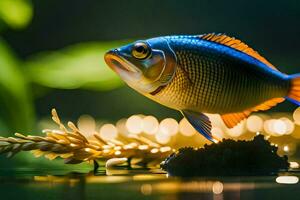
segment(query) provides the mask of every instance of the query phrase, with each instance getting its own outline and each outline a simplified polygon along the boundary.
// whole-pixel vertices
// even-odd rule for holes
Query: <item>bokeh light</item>
[[[118,131],[116,127],[112,124],[104,124],[100,129],[100,133],[99,131],[100,137],[104,140],[110,140],[115,139],[118,135]]]
[[[232,128],[227,130],[228,135],[230,135],[232,137],[238,137],[242,135],[245,131],[245,122],[243,121],[239,123],[239,124]]]
[[[143,121],[141,117],[137,115],[134,115],[132,116],[127,119],[126,126],[128,131],[133,134],[140,134],[142,131],[142,125]]]
[[[224,134],[222,129],[218,127],[212,127],[211,132],[213,136],[219,139],[220,139],[224,138]]]
[[[283,148],[284,153],[285,152],[289,152],[289,146],[285,145]]]
[[[298,125],[300,125],[300,107],[299,107],[294,111],[293,116],[294,122]]]
[[[117,138],[133,136],[131,137],[137,137],[136,133],[145,140],[153,140],[162,145],[168,144],[171,148],[173,146],[177,148],[186,146],[186,140],[180,140],[179,137],[194,137],[189,143],[190,146],[201,147],[208,142],[198,134],[194,127],[190,124],[186,118],[182,118],[179,122],[172,118],[166,118],[159,122],[157,118],[150,115],[146,116],[142,115],[131,115],[128,119],[124,118],[118,121],[115,126],[112,124],[105,124],[101,127],[100,136],[105,140],[112,140],[117,141]],[[297,145],[297,141],[291,138],[300,139],[300,126],[295,125],[291,115],[287,113],[278,113],[270,115],[254,114],[234,127],[230,129],[226,127],[219,115],[208,115],[212,123],[211,135],[221,140],[224,138],[247,139],[245,140],[252,139],[254,135],[253,133],[259,134],[263,134],[266,140],[270,140],[274,145],[278,146],[278,151],[279,155],[293,155],[296,153]],[[95,133],[95,120],[89,116],[82,116],[78,121],[80,129],[85,135]],[[141,150],[148,149],[153,153],[158,153],[159,150],[148,145],[146,146],[141,145],[136,147]],[[130,145],[125,145],[124,148],[129,149],[134,148]],[[295,112],[293,117],[297,120],[296,115],[297,117],[297,112]],[[285,136],[281,140],[280,136]],[[177,135],[179,132],[181,136]],[[119,149],[114,150],[119,151]]]
[[[193,136],[196,132],[197,134],[197,132],[194,128],[188,121],[186,118],[184,118],[180,121],[179,126],[179,130],[182,135],[189,137]]]
[[[179,127],[178,123],[175,119],[171,118],[167,118],[163,120],[162,120],[159,126],[159,131],[164,134],[166,135],[170,135],[172,136],[177,134],[178,133],[178,129]]]
[[[287,125],[283,122],[285,121],[283,121],[279,119],[280,120],[274,120],[272,126],[272,130],[276,133],[274,134],[283,135],[287,132]]]
[[[291,120],[286,117],[281,118],[279,119],[284,122],[286,126],[286,129],[285,133],[286,135],[290,134],[294,131],[295,127],[295,125]]]
[[[159,127],[159,123],[157,119],[155,117],[151,116],[147,116],[143,118],[142,123],[142,128],[143,132],[145,132],[147,134],[152,135],[156,133],[158,131]]]
[[[78,120],[77,125],[79,129],[86,137],[90,137],[95,133],[96,125],[95,119],[89,115],[82,115]]]
[[[118,120],[116,124],[116,127],[119,133],[123,135],[128,136],[129,134],[129,132],[126,126],[127,119],[125,118],[121,118],[123,119]]]
[[[273,127],[272,126],[274,119],[269,119],[271,120],[266,120],[264,123],[264,127],[263,127],[265,132],[268,134],[273,135],[274,135],[274,131],[272,129]]]
[[[155,136],[156,141],[161,144],[168,144],[166,143],[170,142],[171,138],[171,136],[160,131],[156,133]]]
[[[288,155],[293,155],[296,151],[297,147],[295,143],[289,142],[291,143],[286,143],[279,146],[278,152],[279,154]]]
[[[253,115],[249,117],[246,122],[247,129],[251,132],[255,132],[253,133],[260,132],[263,128],[263,119],[260,117],[256,115]]]
[[[226,126],[225,125],[220,115],[218,114],[206,114],[209,118],[211,122],[213,127],[218,127],[222,128]]]
[[[283,120],[279,119],[269,119],[271,120],[266,120],[264,123],[264,129],[266,132],[267,133],[273,136],[277,136],[276,137],[284,135],[289,133],[293,128],[286,119]]]

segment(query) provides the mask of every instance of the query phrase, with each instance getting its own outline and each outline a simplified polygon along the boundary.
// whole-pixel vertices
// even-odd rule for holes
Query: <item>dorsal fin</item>
[[[257,52],[257,51],[254,50],[246,44],[239,40],[233,37],[230,37],[224,34],[220,34],[210,33],[208,34],[200,35],[200,38],[205,40],[214,42],[225,45],[229,47],[233,48],[249,55],[265,64],[271,68],[278,71],[278,69],[274,66]]]

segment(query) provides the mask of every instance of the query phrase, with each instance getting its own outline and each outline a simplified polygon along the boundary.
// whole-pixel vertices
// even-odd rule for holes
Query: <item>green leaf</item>
[[[122,82],[118,76],[104,63],[104,56],[105,52],[112,48],[120,46],[123,42],[102,43],[98,43],[84,43],[71,46],[61,50],[41,53],[32,57],[26,62],[25,73],[30,81],[36,84],[50,88],[67,89],[72,89],[79,88],[95,90],[109,90],[121,86]]]
[[[32,5],[30,0],[0,0],[0,17],[6,24],[12,28],[17,29],[23,28],[27,26],[30,23],[33,16],[33,10]]]
[[[28,90],[26,81],[18,67],[18,62],[10,50],[5,42],[0,38],[0,121],[8,127],[10,131],[28,131],[32,128],[33,120],[33,110],[32,101],[30,97],[30,93]],[[5,133],[1,132],[2,137]]]

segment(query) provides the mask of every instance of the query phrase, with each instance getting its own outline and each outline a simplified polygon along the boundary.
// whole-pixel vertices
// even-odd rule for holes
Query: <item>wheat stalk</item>
[[[137,135],[129,135],[129,137],[105,141],[101,138],[98,132],[95,132],[92,138],[86,138],[79,130],[74,123],[68,122],[66,128],[62,123],[55,109],[52,109],[52,120],[59,126],[59,130],[53,130],[47,129],[42,131],[47,135],[40,137],[42,136],[24,135],[16,132],[15,137],[0,137],[0,153],[6,153],[7,157],[11,157],[21,151],[32,151],[36,157],[44,156],[49,159],[52,160],[58,157],[63,158],[66,164],[74,164],[98,160],[106,161],[112,158],[127,158],[129,159],[136,158],[140,159],[143,163],[149,163],[153,161],[160,161],[167,157],[170,153],[174,151],[170,146],[163,146],[145,137]]]

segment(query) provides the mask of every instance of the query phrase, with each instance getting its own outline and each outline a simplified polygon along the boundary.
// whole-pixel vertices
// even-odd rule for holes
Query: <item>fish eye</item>
[[[147,58],[150,54],[151,52],[149,47],[146,43],[142,42],[139,42],[135,43],[132,49],[132,56],[138,59],[143,59]]]

